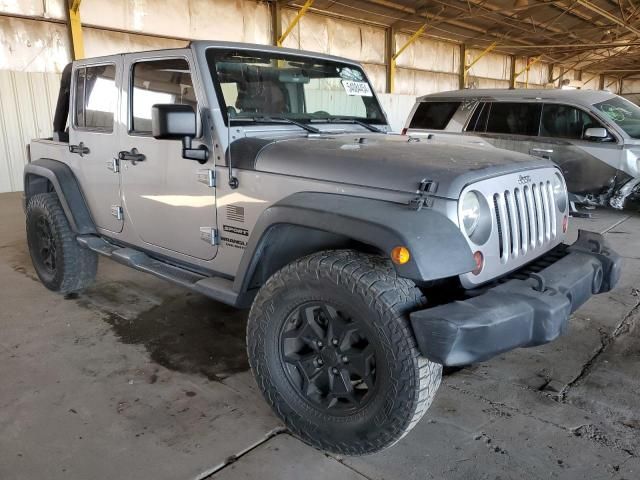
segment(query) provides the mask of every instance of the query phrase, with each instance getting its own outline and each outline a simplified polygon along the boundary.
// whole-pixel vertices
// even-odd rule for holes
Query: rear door
[[[122,107],[127,109],[127,126],[123,126],[120,144],[120,151],[145,156],[141,161],[121,161],[122,190],[125,215],[139,245],[154,250],[162,249],[202,260],[212,259],[217,252],[216,239],[216,205],[215,188],[211,181],[214,172],[213,157],[205,164],[182,158],[182,145],[180,140],[155,140],[151,134],[151,114],[153,104],[190,104],[197,113],[199,108],[197,77],[192,68],[191,50],[175,50],[168,57],[166,52],[125,55],[124,70],[128,85],[127,98]],[[192,146],[196,149],[203,139],[195,139]]]
[[[123,227],[121,208],[120,176],[114,162],[117,152],[117,130],[115,121],[118,117],[121,79],[122,73],[122,55],[108,57],[104,57],[97,61],[81,61],[74,64],[73,77],[73,88],[71,98],[71,117],[69,133],[69,144],[74,160],[74,172],[78,178],[96,226],[108,233],[119,233]]]
[[[473,103],[465,102],[459,99],[449,100],[429,100],[418,103],[412,114],[407,127],[407,133],[412,136],[416,136],[436,143],[480,145],[485,143],[481,139],[467,135],[462,135],[462,130],[472,110]]]
[[[597,141],[585,138],[584,133],[587,128],[605,127],[597,119],[587,112],[575,106],[555,103],[545,103],[543,107],[540,131],[540,135],[530,150],[531,154],[553,160],[562,170],[567,182],[568,190],[573,193],[598,193],[618,174],[618,170],[611,165],[619,165],[622,152],[621,147],[613,136],[610,141]]]
[[[496,147],[528,154],[538,134],[542,105],[534,102],[484,102],[479,105],[470,119],[466,129],[467,132],[473,132],[481,138]]]

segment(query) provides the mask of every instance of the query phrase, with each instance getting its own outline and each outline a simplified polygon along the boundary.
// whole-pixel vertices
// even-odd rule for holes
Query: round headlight
[[[478,226],[480,218],[480,201],[477,194],[472,191],[467,193],[466,193],[462,201],[460,215],[461,213],[461,222],[467,236],[471,237]]]
[[[567,205],[567,193],[564,185],[564,181],[558,172],[554,175],[553,184],[552,182],[553,193],[557,207],[561,212],[565,212]]]

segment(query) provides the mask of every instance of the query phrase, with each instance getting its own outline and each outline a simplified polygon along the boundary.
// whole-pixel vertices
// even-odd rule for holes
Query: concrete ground
[[[69,300],[46,290],[36,279],[26,247],[23,216],[18,193],[0,195],[0,479],[217,479],[513,479],[640,479],[640,215],[629,212],[596,211],[592,219],[573,220],[573,225],[607,233],[609,240],[626,261],[622,280],[616,291],[593,298],[574,315],[568,335],[544,347],[517,350],[470,368],[448,372],[431,409],[415,429],[396,446],[380,454],[356,458],[340,458],[317,451],[289,435],[264,403],[248,371],[244,343],[246,314],[143,274],[101,259],[97,282],[87,293]]]

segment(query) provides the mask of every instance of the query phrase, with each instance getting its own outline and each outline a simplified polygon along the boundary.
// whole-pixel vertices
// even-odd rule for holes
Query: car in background
[[[418,98],[407,120],[403,132],[416,139],[437,143],[473,144],[479,148],[495,147],[529,154],[554,161],[561,169],[566,179],[571,201],[577,204],[599,206],[609,205],[622,210],[627,200],[637,200],[640,196],[640,108],[629,100],[606,91],[573,90],[493,89],[470,89],[432,94]]]

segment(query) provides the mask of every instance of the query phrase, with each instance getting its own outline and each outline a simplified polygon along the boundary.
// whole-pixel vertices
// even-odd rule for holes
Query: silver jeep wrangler
[[[418,422],[433,400],[441,379],[441,365],[466,365],[512,349],[550,342],[566,330],[569,316],[592,295],[611,290],[620,276],[620,259],[597,233],[582,232],[574,245],[563,245],[568,221],[567,191],[561,172],[549,161],[503,150],[431,144],[406,137],[387,135],[387,120],[361,65],[343,58],[264,46],[214,42],[193,42],[189,48],[117,55],[74,62],[63,73],[52,138],[33,140],[24,176],[27,238],[34,266],[45,287],[62,293],[79,292],[95,279],[98,254],[239,308],[250,307],[247,336],[249,361],[260,389],[277,414],[296,435],[319,448],[348,455],[371,453],[394,444]]]

